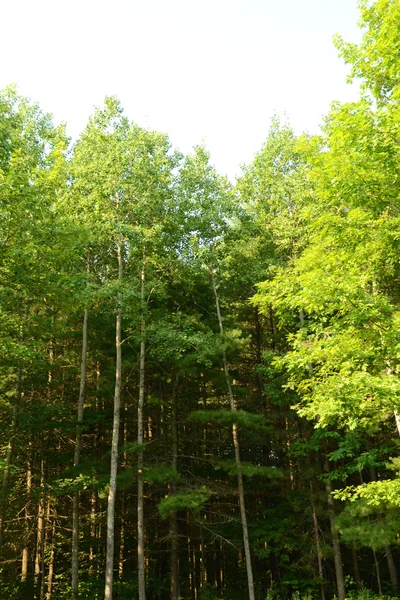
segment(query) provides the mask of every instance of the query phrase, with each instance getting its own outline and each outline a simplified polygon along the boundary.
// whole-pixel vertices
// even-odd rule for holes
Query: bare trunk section
[[[138,543],[137,547],[138,569],[138,600],[145,600],[145,560],[144,537],[144,514],[143,459],[143,416],[145,385],[145,353],[146,349],[145,344],[146,329],[145,310],[145,271],[146,257],[145,248],[143,248],[143,261],[141,275],[141,335],[140,352],[139,375],[139,390],[138,413],[138,443],[139,447],[138,456],[138,476],[137,491],[138,495],[137,516]]]
[[[255,333],[256,355],[256,359],[257,365],[259,368],[262,364],[262,327],[258,308],[256,306],[255,311]],[[263,378],[258,367],[256,374],[256,377],[260,411],[265,414],[264,391],[264,387]]]
[[[396,425],[397,430],[399,437],[400,435],[400,416],[397,410],[395,410],[394,413]]]
[[[91,494],[91,498],[90,503],[91,507],[90,514],[90,536],[91,540],[89,552],[89,567],[88,572],[89,576],[93,576],[95,569],[95,558],[97,561],[98,547],[99,540],[97,538],[97,519],[96,514],[98,502],[97,491],[94,489]],[[97,360],[96,367],[96,395],[94,403],[94,408],[97,413],[100,407],[99,397],[100,383],[100,364]],[[93,448],[93,457],[96,462],[98,458],[99,428],[99,424],[96,425]],[[95,481],[95,469],[92,472],[92,481]]]
[[[334,557],[335,571],[337,584],[338,596],[338,600],[344,600],[345,596],[345,589],[343,571],[341,553],[338,533],[335,526],[335,522],[334,501],[332,495],[332,486],[331,481],[328,477],[326,480],[326,487],[328,506],[328,511],[330,523],[332,539],[332,545]],[[329,473],[329,465],[326,461],[325,466],[326,473]]]
[[[47,587],[46,600],[51,600],[52,596],[53,585],[54,575],[55,553],[55,547],[56,525],[56,510],[54,509],[51,534],[51,541],[49,561],[48,574]]]
[[[121,499],[121,513],[120,536],[119,554],[118,565],[118,575],[120,580],[122,580],[124,575],[124,564],[125,560],[124,556],[125,552],[125,500],[124,495]]]
[[[388,566],[391,582],[392,592],[395,597],[397,594],[398,578],[396,565],[394,561],[391,549],[389,546],[386,546],[385,549]]]
[[[113,574],[114,552],[114,541],[115,533],[114,520],[116,499],[117,483],[118,455],[119,430],[120,418],[121,388],[122,362],[121,334],[122,326],[122,307],[118,307],[116,322],[116,374],[114,399],[113,429],[112,434],[111,457],[110,479],[107,510],[107,534],[106,557],[105,580],[105,591],[104,600],[112,600],[113,592]],[[123,268],[121,242],[119,242],[117,247],[118,269],[118,278],[121,283],[123,276]]]
[[[361,590],[363,586],[360,573],[359,567],[359,563],[357,553],[357,549],[355,545],[356,544],[352,544],[351,551],[352,549],[352,554],[354,573],[356,583],[358,591],[359,590]]]
[[[179,545],[177,515],[177,511],[171,511],[169,516],[170,520],[170,550],[171,572],[171,600],[179,600],[180,595],[179,572]],[[177,417],[177,400],[178,374],[174,381],[171,399],[171,428],[172,456],[171,465],[174,471],[177,472],[178,444]],[[170,485],[171,493],[176,494],[176,483],[174,479]]]
[[[321,600],[325,600],[325,590],[323,580],[324,579],[323,570],[322,555],[320,543],[319,527],[313,493],[313,488],[312,481],[309,482],[310,486],[311,496],[310,494],[311,502],[313,521],[314,534],[317,552],[318,568],[318,573],[321,580],[320,586],[321,596]]]
[[[45,505],[44,482],[44,460],[42,456],[41,460],[40,483],[40,495],[38,504],[37,523],[37,529],[36,548],[34,572],[35,576],[35,598],[39,598],[42,599],[44,592],[44,544],[45,530],[44,532],[45,524]]]
[[[375,550],[373,548],[373,554],[376,572],[377,579],[378,591],[379,595],[383,595],[382,585],[381,580],[379,563],[377,557]]]
[[[30,458],[28,458],[26,476],[26,488],[27,496],[26,503],[24,511],[25,515],[25,532],[24,547],[22,551],[22,558],[21,581],[25,583],[28,579],[29,563],[29,549],[30,527],[30,503],[32,488],[32,470],[31,465]],[[29,448],[29,452],[28,456],[30,456],[31,443],[29,443],[28,448]]]
[[[119,548],[118,571],[118,575],[120,580],[122,580],[124,576],[125,552],[125,536],[126,532],[125,511],[125,495],[122,495],[121,499],[120,516],[120,541]],[[126,401],[124,402],[123,419],[123,446],[124,448],[122,464],[122,468],[126,468],[127,462],[127,455],[126,446],[128,437],[127,416],[127,411],[128,409]]]
[[[75,447],[74,458],[74,466],[77,467],[80,461],[81,445],[81,439],[83,415],[85,391],[86,375],[87,336],[88,330],[88,309],[84,309],[84,313],[82,333],[82,343],[79,396],[78,399],[77,421]],[[73,514],[72,537],[72,600],[78,600],[79,555],[79,491],[74,493],[73,502]]]
[[[235,461],[238,472],[237,478],[238,482],[239,501],[242,525],[246,567],[248,586],[249,600],[255,600],[254,584],[248,530],[244,491],[243,476],[241,469],[240,448],[238,436],[237,424],[233,422],[232,429],[232,434],[235,456]],[[222,353],[224,371],[226,380],[231,411],[235,414],[236,408],[230,378],[227,359],[224,349]],[[213,269],[210,266],[209,270],[213,288],[220,331],[223,336],[224,330],[221,314],[218,293],[217,291]]]
[[[96,542],[96,515],[97,497],[96,492],[94,489],[91,494],[91,498],[90,502],[91,506],[90,513],[90,534],[91,542],[89,552],[89,567],[88,572],[89,576],[92,576],[94,572],[95,548]]]

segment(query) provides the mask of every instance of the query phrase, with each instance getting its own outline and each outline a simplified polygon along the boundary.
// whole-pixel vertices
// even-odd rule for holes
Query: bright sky
[[[286,116],[296,131],[316,132],[332,100],[349,101],[357,97],[356,87],[345,84],[347,69],[333,47],[332,36],[338,31],[346,41],[359,41],[357,0],[5,0],[1,1],[2,30],[0,40],[0,87],[16,82],[20,92],[38,102],[45,111],[53,112],[56,122],[67,121],[69,135],[76,138],[84,127],[94,105],[101,105],[105,95],[116,95],[121,101],[128,117],[143,126],[167,132],[174,146],[185,152],[204,140],[219,171],[232,177],[240,171],[239,164],[250,162],[266,138],[271,118],[274,114]]]

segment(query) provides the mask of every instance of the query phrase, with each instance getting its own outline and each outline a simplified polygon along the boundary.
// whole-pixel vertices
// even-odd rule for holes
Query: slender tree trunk
[[[257,388],[259,403],[260,411],[264,414],[266,409],[264,401],[264,387],[263,378],[261,374],[260,368],[262,364],[262,326],[259,313],[258,306],[255,309],[255,333],[256,355],[256,360],[258,368],[256,375]]]
[[[197,570],[196,551],[196,546],[194,542],[192,540],[192,576],[193,584],[194,600],[198,600],[198,585],[199,577],[197,576],[198,568]]]
[[[97,495],[94,489],[91,494],[91,498],[90,503],[91,507],[90,512],[90,540],[91,540],[89,552],[89,567],[88,572],[89,576],[92,576],[94,572],[95,550],[96,540],[96,515]]]
[[[94,488],[91,494],[90,536],[91,542],[89,552],[89,566],[88,573],[89,577],[93,575],[95,571],[95,554],[97,559],[98,548],[97,529],[97,518],[96,514],[98,502],[98,497],[97,492]],[[94,403],[94,407],[96,414],[99,409],[100,405],[99,397],[100,383],[100,364],[97,360],[96,367],[96,395]],[[97,423],[96,427],[93,446],[93,457],[94,461],[98,460],[99,429],[99,425]],[[92,470],[92,480],[95,481],[95,469]]]
[[[118,573],[119,579],[123,579],[124,574],[124,570],[125,538],[125,499],[122,495],[121,502],[121,513],[120,536],[119,554],[118,567]]]
[[[187,537],[187,542],[188,564],[188,578],[189,590],[193,599],[195,596],[195,588],[196,584],[195,575],[195,569],[193,563],[193,556],[192,547],[193,543],[191,537],[191,531],[189,514],[187,511],[186,515]]]
[[[345,596],[345,588],[343,571],[341,553],[338,533],[335,526],[335,522],[334,501],[332,495],[332,486],[331,481],[328,477],[326,480],[326,487],[328,506],[328,511],[330,523],[332,539],[332,544],[334,557],[335,571],[337,584],[338,596],[338,600],[344,600]],[[325,469],[328,474],[329,471],[329,465],[326,461],[325,465]]]
[[[46,600],[51,600],[52,594],[54,574],[55,554],[55,547],[56,525],[56,510],[54,507],[54,512],[52,524],[51,539],[51,545],[49,561],[47,588]]]
[[[104,600],[112,600],[113,590],[114,543],[115,531],[115,525],[114,520],[116,499],[117,483],[118,455],[119,430],[120,418],[121,388],[122,364],[122,339],[121,335],[122,325],[122,308],[119,306],[117,313],[116,324],[116,374],[114,398],[113,429],[112,434],[111,457],[110,479],[107,510],[107,534],[106,557],[105,582],[105,593]],[[121,283],[123,276],[123,268],[121,243],[119,241],[117,249],[119,280]]]
[[[242,525],[248,586],[249,600],[255,600],[253,576],[250,547],[247,520],[243,479],[243,475],[241,471],[240,449],[238,435],[237,424],[233,422],[232,429],[232,434],[235,456],[235,461],[238,472],[237,478],[238,482],[239,501]],[[228,392],[231,411],[235,414],[236,408],[230,378],[227,359],[224,349],[222,353],[224,371],[225,375]],[[223,336],[224,330],[221,314],[218,294],[215,281],[214,273],[211,267],[209,268],[215,298],[216,308],[220,331]]]
[[[200,586],[201,588],[206,585],[207,581],[207,574],[205,556],[205,546],[204,542],[203,527],[202,530],[201,536],[200,551],[200,556],[199,560],[200,566]],[[203,516],[203,521],[204,519],[204,514]]]
[[[138,493],[137,519],[138,539],[137,551],[138,563],[138,600],[145,600],[145,565],[144,542],[144,508],[143,465],[143,414],[145,386],[145,341],[146,331],[145,308],[145,270],[146,256],[144,247],[143,252],[143,262],[141,274],[141,334],[140,353],[139,376],[138,426],[138,443],[139,447],[138,456],[138,485],[137,489]]]
[[[44,587],[44,538],[45,512],[44,507],[45,507],[44,484],[44,460],[42,456],[41,460],[40,481],[40,495],[38,504],[37,523],[36,551],[35,558],[35,566],[34,570],[35,576],[35,598],[42,598]]]
[[[82,336],[81,367],[80,372],[80,385],[78,401],[76,436],[74,458],[74,466],[77,467],[80,461],[81,445],[81,438],[86,378],[87,333],[88,329],[88,309],[84,309]],[[79,592],[78,593],[79,559],[79,491],[74,493],[73,502],[73,515],[72,538],[72,600],[78,600]]]
[[[396,425],[396,427],[399,437],[400,435],[400,416],[397,410],[395,410],[394,413]]]
[[[355,545],[356,544],[352,544],[351,551],[352,549],[353,566],[354,570],[354,574],[357,587],[358,591],[362,589],[362,582],[359,567],[359,563],[357,553],[357,549]]]
[[[22,558],[21,581],[26,582],[28,578],[29,564],[29,550],[30,528],[30,503],[32,488],[32,477],[31,460],[29,455],[27,464],[26,481],[26,486],[27,498],[24,512],[25,514],[25,532],[24,547],[22,553]],[[31,444],[29,442],[28,449],[29,454],[30,452]]]
[[[388,566],[391,582],[392,592],[395,597],[397,594],[398,578],[396,565],[394,561],[392,552],[390,547],[386,545],[385,549]]]
[[[381,579],[380,573],[380,569],[376,553],[374,549],[373,550],[373,554],[376,572],[378,589],[378,592],[382,597],[383,593]]]
[[[320,586],[321,596],[321,600],[325,600],[325,591],[324,584],[322,580],[324,579],[323,571],[322,554],[320,544],[319,528],[316,510],[314,499],[313,490],[313,485],[311,480],[309,483],[310,487],[311,495],[310,493],[312,512],[313,520],[314,534],[317,552],[318,567],[318,571],[319,577],[321,581]]]
[[[126,532],[125,511],[125,495],[123,494],[121,498],[120,519],[120,542],[119,549],[118,572],[119,580],[123,579],[124,574],[125,554],[125,536]],[[127,416],[127,404],[125,400],[124,404],[123,417],[123,442],[124,450],[123,455],[122,468],[126,468],[127,462],[127,455],[126,446],[128,437]]]
[[[170,551],[171,573],[171,600],[179,600],[180,595],[179,574],[179,553],[177,511],[171,511],[169,516],[170,520]],[[178,466],[177,462],[178,456],[178,442],[177,419],[177,398],[178,374],[173,384],[171,400],[171,430],[172,452],[172,459],[171,464],[174,472],[177,472]],[[176,483],[174,479],[170,485],[171,493],[176,494]]]

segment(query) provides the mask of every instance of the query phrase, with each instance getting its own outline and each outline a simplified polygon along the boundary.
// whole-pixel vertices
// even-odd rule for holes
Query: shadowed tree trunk
[[[386,546],[385,549],[388,566],[391,582],[392,592],[395,597],[397,593],[398,578],[396,565],[394,561],[391,549],[389,546]]]
[[[40,478],[40,494],[38,504],[36,536],[36,548],[34,568],[35,580],[35,598],[42,600],[44,593],[44,542],[45,530],[44,532],[45,524],[45,500],[44,483],[45,479],[44,468],[44,460],[42,455],[41,461]]]
[[[339,538],[335,523],[334,501],[332,495],[332,486],[331,481],[328,476],[325,483],[326,487],[328,506],[328,510],[332,539],[332,544],[334,559],[338,596],[339,600],[344,600],[345,596],[345,588],[343,570],[342,561]],[[325,469],[328,474],[329,472],[329,463],[325,462]]]
[[[77,467],[80,461],[81,445],[81,438],[83,415],[84,400],[85,394],[86,370],[87,339],[88,317],[88,310],[84,309],[82,336],[81,368],[80,373],[80,387],[78,400],[77,421],[74,460],[74,466]],[[73,502],[73,515],[72,538],[72,600],[78,600],[78,582],[79,566],[78,562],[79,546],[79,491],[74,493]]]
[[[241,517],[247,576],[249,600],[255,600],[253,576],[250,547],[247,520],[243,479],[243,475],[241,469],[240,448],[238,434],[237,424],[233,422],[232,429],[232,434],[235,456],[235,461],[238,472],[237,477],[238,483],[239,501]],[[223,364],[231,411],[235,414],[236,408],[230,378],[227,359],[225,350],[222,351]],[[215,298],[216,310],[221,334],[224,335],[224,329],[221,315],[218,292],[216,286],[214,272],[210,266],[209,270]]]
[[[30,527],[30,506],[32,487],[32,474],[30,454],[31,449],[31,445],[29,442],[28,449],[28,456],[26,476],[26,490],[27,496],[26,503],[24,511],[25,515],[25,534],[24,545],[22,553],[22,558],[21,581],[26,582],[28,578],[29,567]]]
[[[115,531],[115,511],[117,484],[118,456],[119,429],[120,419],[121,389],[122,363],[121,333],[122,327],[122,309],[120,305],[118,308],[116,322],[116,372],[114,398],[113,427],[112,434],[111,457],[110,480],[107,509],[107,533],[106,556],[105,583],[105,593],[104,600],[112,600],[113,590],[114,543]],[[123,268],[121,242],[119,242],[117,247],[118,269],[118,278],[121,283],[123,276]]]
[[[318,573],[321,580],[320,586],[321,596],[321,600],[325,600],[325,591],[324,584],[322,580],[324,579],[323,571],[322,556],[320,544],[319,528],[316,510],[314,499],[313,490],[313,486],[312,481],[309,481],[310,486],[311,496],[310,494],[312,511],[313,521],[314,534],[317,552],[318,568]]]
[[[351,551],[352,549],[353,566],[354,570],[354,574],[357,587],[358,590],[361,590],[363,586],[360,573],[359,567],[359,563],[357,553],[357,549],[355,545],[356,544],[352,544]]]
[[[171,511],[169,516],[170,520],[170,550],[171,572],[171,600],[179,600],[180,595],[179,574],[179,544],[177,516],[177,511]],[[178,442],[177,419],[177,399],[178,375],[176,375],[173,385],[171,400],[171,429],[172,451],[172,459],[171,463],[174,471],[177,472]],[[176,494],[176,483],[174,479],[170,484],[171,494]]]
[[[53,583],[54,577],[55,553],[55,548],[56,526],[56,510],[54,507],[54,513],[52,523],[51,537],[50,548],[49,565],[47,587],[46,600],[51,600],[52,596]]]
[[[138,497],[137,518],[138,540],[137,552],[138,560],[138,596],[139,600],[145,600],[145,566],[144,543],[144,507],[143,484],[143,413],[145,385],[145,338],[146,332],[145,309],[145,268],[146,256],[144,247],[143,252],[143,262],[141,274],[141,334],[140,353],[139,376],[139,391],[138,414],[138,443],[139,447],[138,456]]]
[[[383,595],[382,584],[381,580],[380,569],[378,559],[375,551],[374,549],[372,550],[373,554],[376,572],[378,591],[379,595]]]

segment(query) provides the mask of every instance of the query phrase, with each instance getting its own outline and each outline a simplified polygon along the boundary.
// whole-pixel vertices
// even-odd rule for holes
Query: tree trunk
[[[125,554],[125,536],[126,532],[125,513],[125,497],[123,494],[121,498],[120,521],[120,542],[119,549],[118,572],[119,580],[123,579],[124,574]],[[124,404],[123,417],[123,442],[124,450],[123,455],[122,468],[126,468],[127,464],[127,455],[126,446],[128,437],[127,414],[127,404],[125,400]]]
[[[264,402],[264,389],[263,378],[260,371],[260,367],[262,366],[262,327],[258,307],[255,307],[255,334],[256,356],[257,370],[256,375],[257,389],[258,393],[259,405],[261,413],[265,413],[266,408]]]
[[[321,581],[320,586],[321,596],[321,600],[325,600],[325,591],[324,584],[322,580],[324,579],[323,570],[322,556],[320,544],[319,529],[318,521],[317,516],[313,493],[313,488],[312,481],[309,482],[310,487],[311,495],[310,494],[312,511],[313,521],[314,534],[317,552],[318,567],[318,571],[319,577]]]
[[[170,522],[170,551],[171,573],[171,600],[179,600],[180,595],[179,574],[179,545],[177,515],[177,511],[171,511],[169,516]],[[177,419],[177,406],[176,404],[177,398],[178,376],[177,374],[173,386],[171,401],[171,430],[172,452],[172,459],[171,464],[174,471],[177,472],[178,442]],[[170,485],[171,493],[176,494],[176,483],[174,479]]]
[[[119,554],[118,567],[118,575],[120,580],[122,580],[124,575],[124,570],[125,538],[125,499],[122,495],[121,502],[121,513],[120,536]]]
[[[89,552],[89,566],[88,573],[89,577],[94,575],[95,570],[95,558],[97,561],[98,547],[99,540],[97,538],[97,519],[96,514],[98,499],[97,491],[93,489],[90,503],[91,507],[90,516],[90,536],[91,540]],[[94,403],[94,408],[97,414],[97,412],[101,406],[99,399],[100,379],[100,364],[97,360],[96,367],[96,395]],[[99,428],[97,423],[95,430],[93,449],[93,460],[98,461]],[[95,481],[95,469],[93,469],[92,476],[92,480]]]
[[[88,309],[84,309],[82,336],[81,368],[80,371],[80,385],[78,401],[76,436],[74,458],[74,466],[77,467],[80,461],[81,445],[81,438],[85,392],[86,372],[87,337],[88,321]],[[72,538],[72,600],[78,600],[79,592],[78,593],[79,559],[79,491],[74,493],[73,502],[73,515]]]
[[[243,475],[241,471],[240,449],[238,435],[237,424],[233,422],[232,429],[232,434],[235,456],[235,461],[238,472],[237,477],[238,481],[239,503],[242,523],[243,537],[248,586],[249,600],[255,600],[252,565],[251,558],[246,511],[245,506],[245,500],[243,479]],[[227,359],[225,350],[222,351],[223,364],[231,411],[235,414],[236,408],[230,378]],[[215,298],[216,310],[221,334],[224,335],[224,329],[221,314],[218,294],[215,281],[214,273],[211,266],[209,270]]]
[[[42,598],[44,587],[44,529],[45,513],[44,509],[45,505],[44,488],[44,460],[42,456],[41,460],[40,483],[40,495],[38,503],[37,524],[36,550],[35,559],[35,566],[34,570],[35,576],[35,598]]]
[[[353,566],[354,570],[354,574],[357,587],[358,590],[361,590],[363,586],[360,573],[357,553],[357,549],[355,545],[356,544],[352,544],[351,551],[352,549]]]
[[[51,600],[52,594],[53,583],[54,575],[55,553],[55,546],[56,524],[56,512],[54,508],[53,522],[52,526],[51,539],[51,547],[49,561],[48,580],[47,585],[47,589],[46,600]]]
[[[22,558],[21,581],[26,582],[28,578],[29,564],[29,550],[30,528],[30,509],[29,511],[32,488],[32,472],[31,467],[30,456],[27,463],[26,482],[26,488],[27,496],[26,503],[24,511],[25,515],[25,532],[24,547],[22,553]],[[30,452],[31,443],[29,443],[28,447]]]
[[[118,307],[116,322],[116,373],[114,399],[113,428],[112,433],[111,458],[110,479],[107,509],[107,533],[106,556],[105,583],[105,593],[104,600],[112,600],[113,590],[114,543],[115,532],[114,521],[116,497],[117,485],[118,451],[120,416],[121,388],[122,364],[121,329],[122,331],[122,307]],[[119,241],[117,249],[119,280],[121,283],[123,275],[123,269],[121,244]]]
[[[395,410],[394,413],[396,425],[397,430],[399,437],[400,435],[400,416],[397,410]]]
[[[328,506],[328,511],[330,523],[332,539],[332,544],[334,557],[335,571],[337,584],[338,596],[338,600],[344,600],[345,596],[345,588],[342,563],[341,553],[338,533],[335,526],[334,501],[332,495],[332,486],[331,481],[328,477],[326,480],[326,487]],[[329,473],[329,465],[326,461],[325,466],[326,473]]]
[[[138,596],[139,600],[145,600],[145,566],[144,543],[144,506],[143,483],[143,414],[145,386],[145,339],[146,331],[145,308],[145,268],[146,256],[144,247],[143,252],[143,262],[141,274],[141,334],[140,353],[139,376],[139,391],[138,414],[138,443],[139,447],[138,456],[138,498],[137,515],[138,543],[137,547],[138,567]]]
[[[390,547],[386,545],[385,549],[388,566],[391,582],[392,592],[395,597],[397,594],[397,590],[398,580],[397,569],[394,561],[392,552]]]
[[[372,550],[373,554],[376,571],[377,580],[378,590],[378,594],[382,596],[383,594],[379,565],[376,553],[374,549]]]

